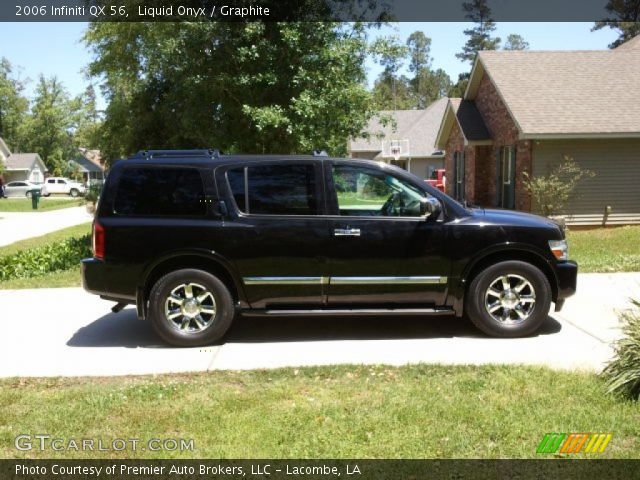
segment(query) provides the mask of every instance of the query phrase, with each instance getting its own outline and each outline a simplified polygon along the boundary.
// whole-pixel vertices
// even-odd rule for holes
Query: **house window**
[[[497,164],[498,206],[509,209],[515,209],[515,172],[516,168],[515,161],[515,150],[513,146],[502,146],[498,151],[498,160]]]
[[[465,156],[464,152],[458,151],[454,153],[454,198],[461,202],[465,200]]]

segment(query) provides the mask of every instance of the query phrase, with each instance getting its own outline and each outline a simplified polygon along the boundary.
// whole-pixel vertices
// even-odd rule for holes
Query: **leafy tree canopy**
[[[35,89],[35,96],[31,108],[31,113],[25,122],[24,151],[38,152],[46,166],[52,171],[59,170],[69,158],[75,154],[72,134],[76,124],[75,113],[78,109],[77,101],[72,100],[64,87],[56,77],[45,78],[41,74]]]
[[[611,16],[603,21],[596,21],[592,31],[601,29],[607,27],[618,31],[619,37],[608,46],[611,48],[615,48],[620,45],[640,34],[640,0],[609,0],[607,4],[606,9]]]
[[[504,50],[527,50],[529,47],[529,43],[525,41],[521,35],[515,34],[511,34],[507,36],[506,41],[504,45]]]
[[[11,63],[5,58],[0,58],[0,138],[3,138],[10,148],[14,151],[21,151],[24,137],[23,125],[28,111],[29,102],[23,94],[24,86],[24,82],[15,76]]]
[[[309,152],[320,147],[333,154],[345,154],[347,138],[358,135],[374,112],[372,94],[366,89],[364,63],[369,47],[367,40],[368,25],[302,22],[298,23],[235,23],[213,22],[185,23],[91,23],[84,39],[96,55],[89,68],[90,74],[103,81],[103,92],[109,102],[103,124],[101,150],[108,160],[150,148],[191,148],[214,147],[228,152],[269,153]]]
[[[430,53],[431,39],[419,30],[410,35],[405,45],[401,45],[399,39],[392,37],[381,39],[375,50],[379,52],[380,58],[379,63],[384,66],[384,70],[374,84],[374,99],[377,107],[382,110],[423,109],[439,98],[446,95],[451,86],[451,81],[445,70],[439,69],[434,71],[431,66],[432,60]],[[413,76],[399,75],[398,70],[408,61],[408,70]]]

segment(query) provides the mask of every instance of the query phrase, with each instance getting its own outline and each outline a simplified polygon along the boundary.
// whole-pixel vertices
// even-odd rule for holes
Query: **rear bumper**
[[[85,290],[91,294],[102,295],[106,294],[105,283],[105,266],[103,261],[93,258],[82,259],[82,285]]]
[[[557,300],[561,301],[575,294],[577,286],[577,280],[578,266],[576,262],[572,261],[566,261],[568,262],[557,263],[555,267],[555,271],[558,281],[558,289]]]
[[[118,275],[118,270],[107,264],[103,261],[95,258],[88,258],[82,260],[81,264],[82,268],[82,283],[84,290],[90,293],[101,296],[103,298],[119,302],[134,303],[136,298],[134,288],[130,293],[128,289],[123,289],[123,281]]]

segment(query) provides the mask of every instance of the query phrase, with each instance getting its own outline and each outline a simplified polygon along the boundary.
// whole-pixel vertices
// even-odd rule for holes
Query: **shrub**
[[[20,251],[14,254],[0,257],[0,281],[21,278],[29,278],[51,272],[69,269],[78,265],[81,259],[91,255],[91,235],[85,235],[81,237],[74,237],[58,242],[31,249]]]
[[[617,392],[628,398],[636,400],[640,399],[640,300],[634,300],[632,309],[621,314],[622,326],[624,337],[616,342],[615,347],[615,357],[606,367],[603,373],[607,383],[608,393]]]
[[[525,190],[531,195],[534,208],[541,214],[545,216],[557,215],[563,210],[579,182],[586,178],[590,178],[596,175],[588,169],[582,169],[571,157],[565,156],[563,162],[556,167],[549,175],[532,177],[526,172],[523,173]]]
[[[97,202],[101,192],[101,185],[93,184],[87,190],[85,194],[84,198],[87,203],[91,203],[95,204]]]

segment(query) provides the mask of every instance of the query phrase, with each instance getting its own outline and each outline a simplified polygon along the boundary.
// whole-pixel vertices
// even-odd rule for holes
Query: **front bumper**
[[[555,266],[555,271],[558,282],[557,285],[557,296],[556,303],[561,302],[565,299],[575,294],[577,287],[577,280],[578,266],[576,262],[571,261],[557,263]]]

